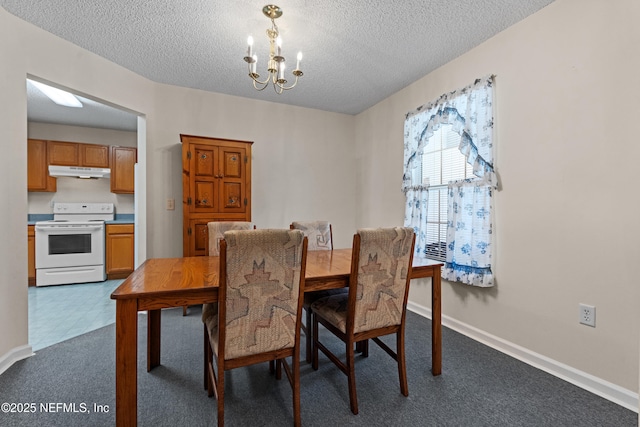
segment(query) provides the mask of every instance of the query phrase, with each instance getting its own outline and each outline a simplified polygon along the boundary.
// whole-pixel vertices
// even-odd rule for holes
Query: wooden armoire
[[[251,221],[251,152],[252,142],[185,135],[181,135],[183,175],[183,256],[205,256],[208,251],[208,230],[207,223],[213,221]]]

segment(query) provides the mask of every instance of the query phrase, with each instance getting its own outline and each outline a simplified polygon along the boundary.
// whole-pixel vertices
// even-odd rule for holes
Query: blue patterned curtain
[[[425,235],[428,194],[428,183],[422,183],[419,174],[423,151],[433,133],[443,124],[452,124],[452,130],[461,135],[460,150],[465,156],[469,164],[473,165],[474,179],[449,183],[447,239],[447,256],[442,278],[471,285],[484,287],[493,286],[493,275],[491,270],[492,232],[492,193],[497,184],[493,166],[493,116],[492,107],[493,75],[476,81],[465,88],[445,94],[436,100],[407,114],[405,122],[403,190],[407,196],[405,212],[405,226],[413,227],[416,232],[416,254],[423,254],[426,243]]]
[[[422,131],[426,126],[425,115],[417,115],[411,118],[407,118],[404,129],[405,133],[404,142],[404,168],[403,185],[402,189],[406,196],[405,214],[404,227],[412,227],[416,236],[415,249],[415,253],[423,256],[427,244],[426,237],[426,228],[428,201],[428,184],[423,184],[422,179],[422,153],[427,139],[422,136]]]
[[[483,180],[472,179],[453,182],[449,183],[448,190],[447,253],[445,267],[443,271],[443,278],[475,286],[484,287],[493,286],[493,274],[491,268],[491,246],[492,238],[491,202],[493,187]]]

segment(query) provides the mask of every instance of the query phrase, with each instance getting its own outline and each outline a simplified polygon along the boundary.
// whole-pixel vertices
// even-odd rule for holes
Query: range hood
[[[88,178],[110,178],[110,168],[92,168],[88,167],[66,166],[49,165],[49,175],[53,177],[65,177]]]

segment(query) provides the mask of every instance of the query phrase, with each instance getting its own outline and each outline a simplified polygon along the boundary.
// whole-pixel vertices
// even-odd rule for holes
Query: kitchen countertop
[[[119,219],[117,218],[112,221],[105,221],[106,226],[107,225],[114,224],[133,224],[134,222],[134,218],[128,219]]]
[[[109,225],[110,224],[133,224],[135,220],[135,214],[115,214],[115,216],[114,220],[110,221],[105,221],[105,224]]]

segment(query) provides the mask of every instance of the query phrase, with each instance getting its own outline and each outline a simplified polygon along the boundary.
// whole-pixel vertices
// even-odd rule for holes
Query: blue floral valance
[[[467,162],[473,166],[474,174],[488,182],[493,186],[497,185],[493,164],[493,151],[492,134],[493,126],[492,93],[493,75],[485,78],[478,79],[472,84],[464,88],[444,94],[434,101],[424,105],[406,114],[405,127],[404,167],[405,171],[403,178],[402,190],[406,193],[409,189],[417,189],[422,186],[421,177],[419,173],[424,147],[436,131],[444,124],[452,124],[452,131],[461,135],[460,150],[467,158]]]

